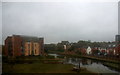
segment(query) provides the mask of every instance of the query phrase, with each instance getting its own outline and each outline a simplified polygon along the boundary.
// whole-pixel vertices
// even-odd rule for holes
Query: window
[[[36,53],[36,48],[35,50],[35,55]]]
[[[28,53],[30,56],[30,44],[28,44]]]
[[[28,50],[30,50],[30,44],[28,44]]]

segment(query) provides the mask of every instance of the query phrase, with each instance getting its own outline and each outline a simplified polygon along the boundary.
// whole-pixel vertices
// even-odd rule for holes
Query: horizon
[[[61,43],[62,41],[68,41],[69,43],[77,43],[78,41],[90,41],[90,42],[115,42],[115,38],[114,41],[92,41],[92,40],[82,40],[82,39],[76,41],[72,41],[72,42],[68,40],[61,40],[61,41],[57,41],[57,42],[44,43],[44,44],[58,44],[58,43]],[[40,37],[40,36],[30,36],[30,35],[22,35],[22,36],[37,37],[37,38],[44,38],[44,41],[45,41],[45,38],[44,37]],[[10,37],[14,35],[17,35],[17,34],[10,35],[6,37]],[[2,43],[2,44],[0,44],[0,45],[6,45]],[[21,36],[21,35],[20,36]],[[4,41],[5,41],[5,40]]]

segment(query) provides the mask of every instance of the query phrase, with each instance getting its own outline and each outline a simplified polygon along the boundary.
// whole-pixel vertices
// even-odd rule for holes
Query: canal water
[[[64,64],[74,64],[72,65],[78,66],[80,62],[80,66],[83,67],[92,72],[99,73],[120,73],[120,72],[115,70],[115,69],[108,67],[104,65],[103,64],[103,63],[99,61],[95,61],[90,59],[83,58],[85,59],[81,58],[67,58],[65,55],[64,60]],[[55,56],[56,59],[58,55],[59,56],[61,55],[54,54],[48,54],[54,56]]]
[[[116,71],[116,70],[106,66],[102,64],[102,62],[90,60],[91,59],[87,59],[75,58],[65,58],[64,63],[67,64],[72,64],[76,66],[78,66],[80,62],[80,66],[83,67],[92,72],[99,73],[120,73],[120,72]]]
[[[61,55],[56,54],[49,54],[47,55],[54,56],[56,59],[58,55],[59,56]]]

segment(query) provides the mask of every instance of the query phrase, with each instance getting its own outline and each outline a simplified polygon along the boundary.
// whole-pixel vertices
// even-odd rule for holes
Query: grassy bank
[[[15,65],[5,64],[3,66],[3,72],[6,73],[62,73],[60,72],[64,73],[68,73],[71,72],[69,73],[73,72],[69,70],[71,69],[69,68],[72,68],[72,65],[68,65],[58,64],[49,64],[37,63],[33,63],[31,64],[13,64]]]
[[[39,63],[25,64],[15,64],[13,65],[5,63],[3,65],[3,73],[77,73],[74,71],[72,71],[73,65],[67,64],[49,64]],[[82,67],[80,73],[88,73],[92,75],[93,74],[95,73],[92,73],[83,68]]]
[[[72,71],[72,70],[74,66],[69,64],[63,64],[62,61],[63,59],[62,58],[58,58],[56,59],[52,56],[35,56],[37,57],[33,56],[28,56],[30,57],[18,57],[14,59],[8,59],[4,60],[3,65],[3,73],[77,73],[76,71]],[[92,73],[88,71],[84,68],[81,68],[80,74],[81,72],[82,74],[85,73],[93,75],[93,74],[97,75],[94,73]]]

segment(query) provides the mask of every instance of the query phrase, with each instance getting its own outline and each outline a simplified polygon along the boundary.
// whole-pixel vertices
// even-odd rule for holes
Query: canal
[[[93,59],[81,58],[76,58],[68,57],[64,56],[64,62],[63,60],[64,64],[73,64],[74,66],[78,66],[80,62],[80,66],[83,67],[92,72],[99,73],[120,73],[120,72],[110,67],[104,65],[103,62],[99,61],[91,60]],[[54,56],[56,58],[58,57],[56,56],[60,56],[62,55],[54,54],[48,54]]]
[[[64,63],[67,64],[72,64],[76,66],[78,66],[79,65],[79,61],[80,62],[80,66],[83,67],[92,72],[99,73],[120,73],[120,72],[119,72],[112,68],[106,66],[102,64],[103,63],[99,61],[95,61],[90,59],[87,59],[83,58],[85,59],[79,58],[65,58]]]

